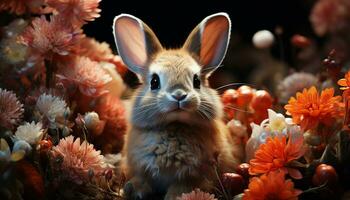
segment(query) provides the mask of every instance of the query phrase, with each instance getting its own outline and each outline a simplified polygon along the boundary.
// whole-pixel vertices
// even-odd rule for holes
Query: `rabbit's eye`
[[[200,89],[200,85],[201,83],[199,78],[198,75],[194,75],[193,82],[193,87],[197,89]]]
[[[161,89],[160,88],[160,80],[158,75],[157,74],[153,74],[152,77],[151,82],[150,80],[151,90]]]

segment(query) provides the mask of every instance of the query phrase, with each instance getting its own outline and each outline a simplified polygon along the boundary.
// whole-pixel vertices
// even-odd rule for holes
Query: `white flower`
[[[44,93],[39,97],[37,101],[36,106],[40,113],[44,115],[51,121],[55,121],[56,117],[62,117],[66,111],[68,111],[67,105],[65,101],[58,97],[50,95]]]
[[[87,112],[89,113],[85,113],[84,118],[85,124],[88,129],[92,129],[98,125],[100,121],[99,116],[96,112]]]
[[[266,120],[264,120],[264,122],[268,122],[267,126],[270,130],[271,131],[275,131],[280,132],[284,130],[282,129],[285,129],[287,125],[286,123],[286,119],[283,114],[279,113],[277,113],[274,111],[270,109],[268,109],[268,119]]]
[[[35,123],[34,121],[30,123],[26,122],[25,124],[18,127],[16,132],[15,133],[16,137],[21,140],[23,140],[33,145],[40,141],[42,138],[44,131],[43,133],[42,125],[39,121],[39,123]]]

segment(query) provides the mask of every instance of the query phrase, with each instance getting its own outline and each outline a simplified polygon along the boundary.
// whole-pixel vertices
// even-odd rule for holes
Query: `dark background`
[[[278,37],[274,45],[271,49],[272,56],[286,63],[293,68],[295,65],[293,55],[295,49],[291,48],[290,39],[296,33],[315,38],[309,20],[309,13],[316,0],[236,0],[196,1],[190,0],[184,1],[180,0],[164,1],[139,1],[127,0],[123,1],[113,0],[101,0],[100,7],[102,10],[100,18],[93,22],[88,23],[84,28],[87,35],[94,37],[99,41],[107,41],[115,52],[115,48],[112,30],[113,18],[117,15],[124,13],[132,14],[142,20],[151,27],[158,37],[163,46],[172,48],[181,46],[190,32],[203,18],[214,13],[221,12],[227,12],[231,18],[232,24],[232,30],[230,46],[229,50],[223,63],[224,67],[214,74],[214,78],[220,81],[213,81],[218,86],[232,82],[252,83],[252,75],[261,61],[249,61],[251,60],[248,54],[257,54],[257,50],[252,45],[251,39],[255,32],[266,29],[274,33],[277,26],[283,28],[283,34]],[[215,78],[215,74],[221,74],[220,77]],[[264,83],[258,86],[269,86]],[[241,57],[247,57],[243,62]],[[268,77],[265,82],[269,82]]]
[[[285,38],[295,33],[299,33],[308,35],[313,34],[308,20],[310,8],[312,7],[313,1],[307,0],[240,0],[192,1],[191,0],[183,1],[176,0],[170,1],[139,1],[143,3],[132,0],[126,0],[122,2],[115,0],[101,0],[100,7],[102,10],[101,17],[85,26],[85,30],[88,36],[93,36],[100,41],[105,41],[109,43],[114,47],[112,31],[112,23],[115,16],[122,13],[126,13],[134,15],[142,20],[152,28],[159,38],[162,44],[166,47],[176,47],[181,46],[190,32],[205,16],[218,12],[227,12],[230,16],[232,23],[232,29],[233,33],[237,33],[244,41],[250,42],[252,35],[257,31],[263,29],[274,30],[276,26],[280,26],[284,28]]]

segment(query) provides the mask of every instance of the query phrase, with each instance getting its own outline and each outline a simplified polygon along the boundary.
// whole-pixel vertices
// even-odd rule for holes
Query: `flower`
[[[19,37],[19,41],[30,48],[36,54],[44,57],[47,59],[53,58],[51,57],[56,54],[65,56],[69,54],[73,47],[78,41],[82,36],[80,30],[76,30],[71,26],[66,23],[63,19],[57,16],[51,16],[50,21],[46,20],[45,16],[41,16],[33,20],[31,26],[28,26],[24,31]]]
[[[302,192],[294,188],[294,183],[290,180],[285,180],[285,174],[280,171],[274,171],[276,172],[271,172],[267,174],[264,174],[260,177],[253,177],[250,182],[248,187],[245,191],[243,196],[243,200],[266,200],[270,199],[277,200],[298,200],[298,195]]]
[[[298,179],[302,177],[301,173],[297,170],[293,168],[288,167],[291,161],[293,161],[299,158],[304,155],[303,140],[303,136],[301,135],[298,137],[289,137],[287,143],[287,136],[282,136],[281,138],[277,137],[268,137],[266,144],[261,144],[255,153],[254,158],[250,160],[250,164],[249,173],[252,175],[262,174],[277,170],[281,170],[285,172],[285,173],[289,173],[291,177]]]
[[[47,0],[47,4],[51,7],[55,9],[59,14],[60,15],[67,20],[71,21],[72,24],[76,26],[80,26],[84,24],[86,20],[87,21],[93,21],[100,16],[99,12],[102,11],[98,8],[100,0]]]
[[[18,100],[16,96],[13,92],[9,91],[0,88],[0,111],[1,109],[0,118],[0,126],[10,129],[12,129],[20,120],[22,116],[24,111],[23,106]]]
[[[29,155],[32,150],[32,149],[31,145],[27,142],[23,140],[19,140],[15,141],[15,142],[13,146],[13,152],[16,152],[23,151],[27,154],[25,155]]]
[[[11,150],[6,140],[2,138],[0,140],[0,162],[3,161],[8,162],[12,161],[15,162],[20,160],[24,157],[25,153],[25,151],[23,150],[17,150],[19,151],[13,150],[11,153]]]
[[[12,13],[19,15],[25,14],[26,12],[37,13],[37,14],[42,13],[46,13],[50,12],[50,9],[46,8],[44,8],[45,6],[45,0],[1,0],[0,5],[0,11],[8,11]]]
[[[65,113],[69,111],[69,107],[68,109],[67,106],[66,102],[59,97],[53,96],[49,94],[43,93],[45,94],[40,95],[36,103],[36,107],[41,114],[45,116],[51,121],[56,121],[54,120],[58,117],[63,117]]]
[[[283,80],[278,86],[279,101],[283,103],[287,103],[290,98],[290,97],[294,96],[297,92],[301,92],[304,88],[309,88],[313,86],[319,86],[320,84],[316,76],[310,73],[301,72],[297,72],[287,76]]]
[[[99,62],[103,61],[108,62],[114,59],[115,56],[112,51],[108,43],[104,42],[101,43],[97,41],[93,38],[87,37],[85,37],[81,39],[77,45],[74,50],[75,50],[76,54],[83,56],[88,57],[92,60]]]
[[[292,116],[293,122],[300,125],[302,130],[304,131],[315,128],[320,124],[331,126],[335,121],[337,119],[343,116],[344,112],[343,107],[345,106],[340,102],[341,98],[340,96],[334,96],[334,89],[332,88],[323,90],[320,96],[314,86],[309,89],[304,89],[302,93],[298,92],[295,97],[297,98],[291,97],[287,105],[285,105],[285,109],[287,110],[287,114]]]
[[[64,177],[75,182],[79,184],[83,183],[87,181],[91,178],[91,174],[94,176],[102,175],[105,170],[104,156],[100,154],[100,151],[96,151],[93,145],[85,141],[81,143],[79,138],[75,139],[71,135],[60,140],[58,145],[52,148],[52,152],[53,160],[59,159],[63,159],[61,163],[55,163],[54,167],[62,173]]]
[[[348,26],[348,21],[350,18],[349,12],[350,10],[350,4],[348,0],[321,0],[316,3],[311,12],[310,16],[310,20],[314,30],[317,35],[322,36],[329,32],[335,32],[345,28]]]
[[[246,158],[248,162],[253,156],[255,152],[261,144],[265,144],[268,137],[279,137],[291,135],[293,137],[297,137],[301,134],[300,127],[293,123],[292,124],[292,119],[284,117],[281,113],[277,113],[269,108],[268,111],[268,118],[262,121],[260,125],[253,123],[251,125],[252,133],[249,139],[246,144]]]
[[[44,133],[42,128],[42,124],[39,122],[40,123],[36,123],[33,121],[30,123],[26,122],[25,124],[18,127],[16,132],[15,133],[16,137],[21,140],[23,140],[27,142],[32,145],[36,144],[37,143],[41,140]]]
[[[80,91],[84,94],[88,96],[94,97],[101,96],[109,91],[102,89],[106,84],[112,80],[111,76],[107,74],[107,73],[97,62],[93,61],[86,57],[76,57],[69,63],[70,67],[65,67],[63,71],[59,72],[62,73],[56,76],[61,79],[61,81],[67,80],[73,82],[78,86]]]
[[[217,200],[213,194],[211,194],[204,192],[199,189],[196,189],[191,192],[189,193],[183,193],[182,196],[177,198],[177,200]]]
[[[106,122],[102,120],[99,119],[99,115],[95,112],[86,112],[84,116],[85,125],[88,130],[92,132],[92,134],[96,135],[100,135],[102,132],[104,128]]]
[[[127,128],[127,122],[126,115],[125,106],[122,101],[118,98],[107,93],[100,101],[96,106],[95,110],[99,115],[100,120],[106,122],[104,129],[102,133],[98,139],[97,137],[96,144],[100,145],[103,152],[116,152],[120,151],[123,145],[123,138],[126,132]]]
[[[349,87],[350,89],[350,71],[348,71],[345,75],[345,77],[341,79],[339,79],[337,83],[338,83],[338,84],[340,87],[341,85],[340,90],[344,90],[343,95],[345,97],[346,97],[350,96],[350,95],[349,91],[350,93]]]

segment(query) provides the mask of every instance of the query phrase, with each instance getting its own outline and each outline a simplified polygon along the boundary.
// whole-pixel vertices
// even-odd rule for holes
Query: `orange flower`
[[[344,90],[343,95],[343,97],[349,97],[350,95],[350,71],[348,71],[345,75],[345,77],[339,80],[337,81],[339,82],[337,82],[340,87],[341,85],[340,90]]]
[[[303,137],[301,134],[298,137],[290,135],[287,143],[286,135],[280,138],[276,136],[277,137],[268,137],[266,144],[261,144],[255,153],[254,158],[250,160],[250,164],[249,173],[252,175],[262,174],[277,170],[281,170],[288,174],[292,177],[296,179],[302,178],[301,173],[297,170],[293,168],[287,167],[290,162],[299,158],[304,154],[303,141]]]
[[[311,87],[310,89],[304,89],[302,93],[298,92],[295,97],[297,98],[291,97],[287,105],[285,105],[285,109],[287,110],[287,114],[292,116],[293,122],[301,126],[301,129],[304,131],[315,128],[320,124],[331,126],[336,120],[344,115],[344,111],[343,109],[344,105],[340,102],[341,98],[340,96],[334,96],[334,89],[332,88],[326,89],[321,92],[321,95],[319,95],[315,87]]]
[[[294,183],[290,180],[285,180],[284,173],[280,171],[271,172],[260,177],[256,177],[252,178],[248,187],[245,191],[243,196],[243,200],[266,200],[270,199],[277,200],[298,200],[298,195],[302,192],[294,188]]]

